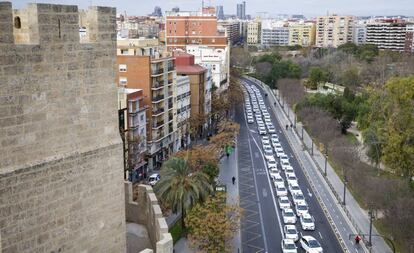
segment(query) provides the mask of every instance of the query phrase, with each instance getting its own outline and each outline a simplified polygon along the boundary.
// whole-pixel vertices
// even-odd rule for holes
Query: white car
[[[277,158],[278,157],[279,157],[284,154],[283,148],[276,148],[275,150]]]
[[[263,147],[265,144],[266,146],[270,146],[270,140],[268,136],[263,136],[262,139],[262,143]]]
[[[160,179],[160,174],[156,173],[152,174],[148,179],[148,183],[152,186],[154,186]]]
[[[290,166],[285,166],[284,169],[285,175],[289,173],[295,174],[293,173],[295,173],[293,167],[289,165]]]
[[[298,184],[298,182],[295,174],[291,173],[287,174],[286,175],[287,183],[290,184],[296,184],[294,183]]]
[[[291,167],[289,161],[285,159],[282,160],[281,158],[280,162],[282,169],[283,170],[284,170],[288,167]]]
[[[247,122],[251,124],[252,123],[254,123],[254,118],[253,117],[249,117],[248,115],[247,120]]]
[[[278,171],[277,168],[277,162],[274,160],[269,160],[268,159],[267,164],[268,169],[276,169],[274,170]]]
[[[300,220],[301,226],[303,230],[309,230],[313,231],[315,230],[315,226],[314,219],[309,213],[307,213],[300,216]]]
[[[290,239],[296,242],[297,240],[298,242],[299,238],[298,232],[295,225],[285,225],[283,230],[286,239]]]
[[[295,205],[299,202],[302,201],[306,201],[306,200],[303,194],[301,193],[296,194],[292,195],[292,199]]]
[[[283,196],[287,196],[287,190],[285,186],[283,185],[277,185],[276,188],[276,195],[279,197]]]
[[[262,135],[266,135],[267,133],[266,128],[263,126],[259,126],[258,129],[259,134]]]
[[[288,209],[284,209],[282,210],[282,214],[283,220],[285,224],[295,224],[297,220],[297,218],[293,210],[289,208]]]
[[[300,244],[303,249],[308,253],[323,253],[323,250],[320,244],[314,237],[310,236],[302,236],[300,240]]]
[[[278,143],[280,142],[278,137],[273,137],[272,135],[271,140],[273,146],[274,146]]]
[[[281,242],[282,253],[297,253],[297,248],[294,241],[290,239],[283,239]]]
[[[289,191],[292,196],[295,194],[302,193],[302,192],[298,184],[296,183],[292,183],[294,184],[289,184],[288,187]]]
[[[264,154],[266,161],[273,161],[277,162],[276,161],[273,155],[273,152],[268,150],[266,150],[265,149]]]
[[[271,133],[275,133],[276,131],[275,127],[272,125],[268,125],[268,132]]]
[[[305,214],[308,214],[309,212],[308,206],[306,202],[307,201],[297,201],[299,202],[295,203],[295,208],[297,216],[299,216],[299,217]]]
[[[278,178],[276,174],[273,178],[273,181],[276,188],[278,185],[282,185],[285,186],[284,179],[279,175],[281,174],[279,174]]]
[[[269,171],[269,176],[270,176],[272,180],[276,177],[279,176],[280,178],[280,175],[277,168],[271,168]]]
[[[270,119],[266,118],[264,118],[265,123],[267,124],[271,124],[272,123]]]
[[[287,154],[284,154],[279,157],[281,160],[285,160],[289,161],[289,158]]]
[[[291,207],[290,201],[289,201],[288,197],[284,196],[283,196],[278,199],[279,207],[282,210],[286,209],[290,209]]]
[[[272,142],[274,148],[277,149],[282,149],[283,150],[282,146],[280,142],[276,143],[274,143]]]

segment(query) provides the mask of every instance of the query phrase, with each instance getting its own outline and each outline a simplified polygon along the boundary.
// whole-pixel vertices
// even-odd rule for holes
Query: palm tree
[[[204,173],[200,171],[192,171],[185,160],[181,158],[173,157],[164,163],[161,172],[161,180],[155,185],[154,190],[158,197],[163,201],[171,206],[174,213],[176,213],[180,208],[182,215],[182,225],[184,229],[184,221],[185,213],[195,204],[206,199],[213,190],[211,185],[210,185],[208,176]]]

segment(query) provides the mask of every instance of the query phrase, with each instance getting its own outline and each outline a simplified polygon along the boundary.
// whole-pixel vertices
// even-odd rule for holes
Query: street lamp
[[[368,246],[372,246],[372,231],[373,219],[375,218],[374,214],[374,210],[371,204],[370,207],[370,208],[368,212],[370,220],[369,235],[369,237]]]
[[[346,203],[345,199],[346,197],[346,186],[348,182],[346,175],[344,175],[344,181],[343,196],[343,204],[345,207]]]
[[[326,144],[325,146],[325,158],[324,171],[324,175],[326,178],[327,174],[327,164],[328,152],[328,148]]]

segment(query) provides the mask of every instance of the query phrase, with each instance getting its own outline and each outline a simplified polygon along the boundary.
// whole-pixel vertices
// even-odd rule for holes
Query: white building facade
[[[266,19],[268,20],[263,20],[261,26],[261,45],[266,47],[271,46],[287,46],[289,43],[289,28],[285,22],[271,19]]]
[[[182,76],[178,75],[177,78],[176,95],[177,93],[176,101],[177,117],[177,126],[176,142],[175,146],[176,148],[175,152],[186,148],[191,142],[189,130],[190,130],[189,122],[191,111],[191,103],[190,98],[191,94],[190,85],[190,81],[188,76]]]
[[[229,83],[230,77],[230,71],[229,46],[224,49],[208,47],[209,46],[193,45],[186,45],[186,52],[193,55],[195,59],[195,63],[207,68],[211,68],[211,73],[212,85],[219,89],[227,89]]]

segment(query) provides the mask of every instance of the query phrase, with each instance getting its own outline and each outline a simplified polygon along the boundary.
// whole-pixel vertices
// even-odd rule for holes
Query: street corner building
[[[13,10],[11,2],[0,2],[0,199],[0,253],[24,252],[127,252],[127,222],[141,221],[147,228],[150,240],[149,247],[161,252],[172,252],[172,241],[166,228],[155,197],[151,189],[142,188],[141,200],[134,202],[131,198],[131,187],[124,183],[122,143],[119,132],[117,113],[117,88],[114,83],[116,60],[116,9],[107,7],[91,7],[85,11],[78,11],[77,5],[29,4],[25,9]],[[84,26],[80,29],[81,21]]]

